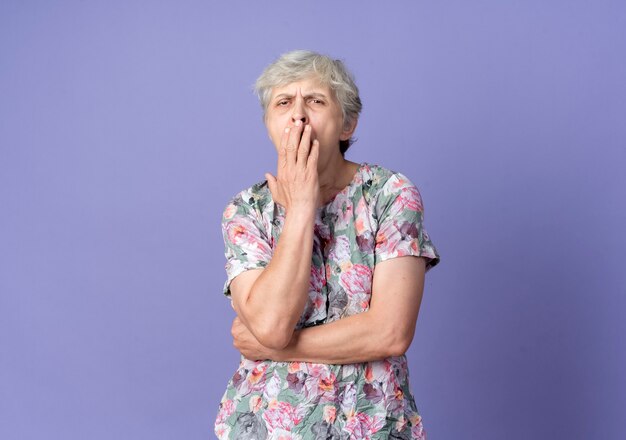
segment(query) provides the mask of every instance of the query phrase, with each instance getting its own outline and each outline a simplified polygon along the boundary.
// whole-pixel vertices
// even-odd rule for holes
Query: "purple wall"
[[[307,47],[345,59],[361,88],[364,110],[349,159],[377,163],[408,175],[420,187],[426,206],[426,226],[443,259],[430,274],[414,342],[409,352],[413,388],[430,439],[623,439],[623,411],[626,406],[626,347],[618,340],[625,332],[626,150],[626,5],[619,1],[362,2],[4,1],[0,2],[0,439],[213,439],[212,424],[222,392],[238,361],[228,333],[233,313],[220,291],[225,277],[219,216],[228,198],[274,169],[274,150],[267,137],[251,85],[264,66],[284,51]]]

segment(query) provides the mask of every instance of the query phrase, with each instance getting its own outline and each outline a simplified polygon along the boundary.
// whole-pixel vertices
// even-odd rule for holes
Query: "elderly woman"
[[[425,439],[425,432],[409,386],[406,352],[412,340],[422,296],[425,272],[440,260],[422,224],[423,210],[419,191],[404,175],[373,164],[352,162],[345,159],[362,108],[357,88],[342,62],[307,50],[287,53],[266,68],[256,84],[269,136],[277,151],[278,161],[276,173],[236,195],[224,209],[222,225],[225,243],[227,279],[223,292],[230,297],[237,315],[232,326],[235,347],[242,353],[241,362],[223,395],[214,429],[219,439],[388,439]]]

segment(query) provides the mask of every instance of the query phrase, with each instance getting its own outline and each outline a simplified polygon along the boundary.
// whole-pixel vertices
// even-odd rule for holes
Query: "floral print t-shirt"
[[[219,439],[425,439],[425,432],[409,386],[407,362],[405,355],[376,361],[342,365],[299,362],[251,361],[243,357],[222,398],[215,424],[215,433]],[[439,257],[423,225],[423,209],[419,191],[405,176],[377,165],[362,162],[350,183],[327,204],[317,209],[314,231],[309,297],[297,326],[299,328],[323,324],[366,311],[369,307],[373,274],[376,263],[392,258],[410,255],[426,258],[427,270],[439,262]],[[243,271],[267,267],[279,239],[284,220],[284,208],[273,202],[267,183],[263,181],[237,194],[224,209],[222,224],[225,246],[227,279],[224,286],[224,294],[230,296],[230,282]]]

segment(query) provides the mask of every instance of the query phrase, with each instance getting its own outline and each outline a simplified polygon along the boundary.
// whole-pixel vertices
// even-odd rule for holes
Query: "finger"
[[[281,138],[281,146],[284,147],[286,146],[287,139],[289,135],[291,128],[288,124],[284,129]]]
[[[291,127],[286,127],[283,131],[281,138],[279,149],[279,151],[287,147],[287,143],[289,138],[290,130],[291,132]]]
[[[286,149],[287,153],[287,166],[295,165],[296,161],[297,152],[301,137],[302,133],[302,121],[297,120],[294,126],[290,128],[289,136]]]
[[[272,200],[277,204],[285,207],[283,200],[281,191],[276,177],[266,172],[265,176],[267,180],[269,191],[270,191]]]
[[[273,196],[274,194],[275,196],[276,182],[276,178],[272,175],[270,173],[266,173],[265,176],[266,179],[268,184],[268,187]]]
[[[318,173],[317,166],[319,155],[319,142],[316,138],[311,144],[310,154],[308,155],[306,167],[311,172]]]
[[[276,178],[280,179],[284,173],[287,165],[287,148],[285,147],[280,147],[278,153],[277,173]]]
[[[306,169],[307,163],[307,159],[309,155],[311,144],[311,126],[307,124],[304,128],[304,131],[300,143],[297,154],[297,162],[298,168],[302,170]]]

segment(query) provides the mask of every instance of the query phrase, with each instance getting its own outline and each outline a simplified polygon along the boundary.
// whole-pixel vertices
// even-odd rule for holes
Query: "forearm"
[[[282,350],[272,350],[266,353],[253,353],[278,361],[303,361],[340,364],[370,361],[404,354],[412,342],[423,293],[425,262],[423,258],[407,256],[381,262],[376,266],[372,283],[372,294],[368,310],[330,323],[302,329],[295,332],[289,344]]]
[[[282,334],[285,343],[289,340],[307,300],[311,273],[311,266],[315,209],[292,209],[286,216],[282,231],[270,263],[254,282],[247,296],[237,303],[235,307],[243,322],[258,339],[267,341],[268,334],[280,341]]]
[[[370,310],[362,313],[341,319],[330,323],[302,329],[295,331],[290,343],[283,350],[272,350],[269,354],[269,358],[276,361],[300,361],[333,364],[344,364],[371,361],[404,354],[412,341],[415,326],[396,327],[392,322],[386,322]]]

